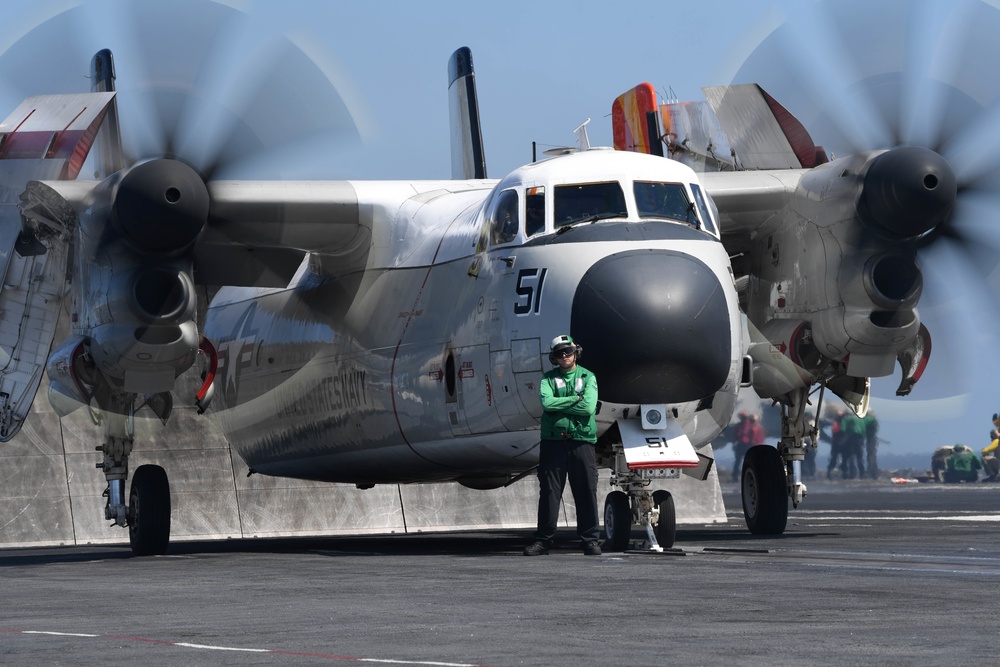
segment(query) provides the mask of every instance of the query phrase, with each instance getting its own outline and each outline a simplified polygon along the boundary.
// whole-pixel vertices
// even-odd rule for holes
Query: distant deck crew
[[[998,461],[998,450],[1000,450],[1000,430],[994,428],[990,433],[990,444],[981,450],[982,462],[984,470],[987,476],[983,481],[987,481],[991,482],[996,481],[1000,478],[1000,461]]]
[[[974,482],[978,480],[978,471],[982,466],[977,456],[966,446],[962,444],[956,444],[947,462],[947,467],[943,474],[943,481],[947,483]]]

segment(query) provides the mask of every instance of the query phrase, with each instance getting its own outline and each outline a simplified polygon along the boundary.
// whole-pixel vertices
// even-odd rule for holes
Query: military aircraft
[[[569,331],[585,350],[582,362],[600,378],[599,459],[618,488],[605,499],[607,548],[623,549],[634,524],[645,526],[651,548],[674,541],[673,499],[663,492],[650,493],[650,481],[682,472],[704,480],[713,461],[703,448],[729,423],[742,385],[785,405],[782,444],[751,449],[742,472],[744,513],[752,533],[781,533],[786,526],[789,494],[796,505],[806,495],[793,463],[803,456],[804,408],[815,385],[827,387],[864,411],[869,377],[902,363],[905,386],[917,381],[930,347],[915,315],[920,275],[907,244],[928,234],[949,212],[947,164],[924,151],[864,155],[807,169],[696,174],[689,166],[659,156],[588,147],[526,165],[497,180],[487,179],[471,53],[461,48],[449,61],[453,179],[438,181],[218,181],[210,167],[193,167],[169,140],[160,154],[131,157],[120,141],[111,53],[98,53],[92,67],[93,92],[30,98],[0,125],[6,269],[2,349],[16,364],[5,369],[0,437],[16,435],[47,369],[52,406],[62,415],[84,408],[103,433],[100,466],[108,482],[105,518],[128,530],[135,554],[162,554],[170,539],[170,490],[165,469],[150,465],[136,469],[126,494],[135,418],[147,412],[169,420],[177,377],[198,363],[204,383],[190,400],[213,412],[231,445],[256,473],[360,485],[456,480],[473,488],[497,488],[529,475],[537,462],[538,378],[548,366],[549,340]],[[912,179],[934,191],[911,219],[898,223],[892,190]],[[68,284],[72,335],[49,351],[56,317]],[[77,178],[93,145],[101,179]],[[839,266],[806,281],[800,268],[813,262]],[[944,185],[927,187],[929,169]],[[854,199],[866,191],[862,215]],[[840,243],[828,254],[819,241]]]
[[[32,305],[3,312],[28,323],[4,341],[20,372],[6,375],[3,438],[16,434],[46,368],[51,403],[61,416],[85,408],[103,433],[100,465],[108,483],[105,518],[127,528],[135,554],[163,553],[169,541],[170,499],[168,476],[161,466],[141,465],[126,492],[136,415],[146,408],[163,421],[170,418],[175,380],[197,362],[204,364],[204,383],[192,400],[214,413],[231,445],[256,473],[369,486],[382,483],[452,481],[483,489],[506,485],[529,473],[537,463],[538,385],[553,337],[571,330],[600,382],[601,461],[613,470],[618,487],[606,503],[610,548],[623,548],[635,521],[645,524],[651,544],[674,542],[673,502],[667,492],[649,493],[650,480],[684,471],[704,479],[712,462],[692,446],[708,442],[729,422],[737,391],[749,368],[731,268],[709,200],[691,169],[675,161],[606,149],[586,149],[527,165],[498,180],[486,180],[471,53],[460,48],[449,62],[455,179],[446,181],[219,181],[171,154],[131,161],[120,145],[111,52],[96,54],[92,68],[93,93],[31,97],[3,122],[8,200],[9,275],[23,278],[4,298]],[[69,274],[71,335],[46,353]],[[92,145],[101,146],[101,180],[76,179]]]

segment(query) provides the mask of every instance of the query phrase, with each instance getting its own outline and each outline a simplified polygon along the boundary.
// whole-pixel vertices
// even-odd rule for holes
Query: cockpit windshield
[[[704,223],[710,233],[717,235],[717,231],[715,221],[703,194],[701,188],[698,184],[692,184],[691,186],[694,197]]]
[[[649,182],[635,181],[634,186],[634,191],[639,217],[645,219],[649,218],[670,219],[699,226],[699,220],[695,205],[689,198],[683,185],[679,183]]]
[[[554,198],[554,224],[556,228],[583,222],[590,222],[610,218],[626,218],[628,214],[624,194],[620,184],[615,181],[611,182],[566,185],[556,186]]]

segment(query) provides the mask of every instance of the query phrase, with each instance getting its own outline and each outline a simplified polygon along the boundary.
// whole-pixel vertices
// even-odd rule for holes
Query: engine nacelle
[[[843,259],[838,284],[843,305],[820,312],[812,319],[813,337],[818,350],[827,356],[847,362],[847,374],[860,377],[883,376],[894,373],[896,357],[917,335],[921,324],[915,308],[922,290],[922,272],[912,254],[890,250],[869,255],[863,252],[846,253]]]
[[[892,375],[897,357],[913,341],[921,325],[915,308],[922,293],[923,276],[916,258],[916,238],[940,224],[950,212],[955,198],[954,176],[941,157],[925,149],[898,149],[854,156],[814,168],[803,176],[786,209],[759,230],[747,296],[748,312],[754,322],[796,321],[809,323],[814,349],[826,359],[846,364],[847,375],[864,377]],[[778,347],[783,340],[777,331],[770,342]]]
[[[116,388],[136,394],[158,393],[172,390],[176,379],[192,365],[198,353],[200,338],[196,319],[198,302],[193,279],[193,265],[190,252],[180,252],[184,244],[190,244],[195,229],[186,227],[176,247],[146,239],[159,252],[138,248],[137,232],[130,233],[122,227],[122,202],[116,202],[110,195],[115,192],[111,183],[95,193],[93,204],[79,216],[79,258],[75,266],[73,316],[73,333],[88,339],[90,355],[96,369]],[[164,220],[153,217],[147,224],[166,224]]]
[[[125,391],[133,393],[156,393],[172,390],[177,377],[188,369],[196,359],[199,341],[199,333],[196,324],[192,319],[177,325],[151,327],[133,322],[111,323],[94,328],[91,337],[91,350],[96,366],[104,375],[119,381]]]
[[[197,301],[189,263],[181,260],[163,261],[147,266],[125,253],[116,253],[117,260],[90,269],[88,277],[103,289],[94,289],[94,282],[88,288],[91,299],[76,306],[87,306],[87,311],[81,312],[75,332],[90,338],[90,351],[97,369],[128,392],[147,393],[172,390],[175,379],[193,364],[199,348],[199,333],[196,321]]]

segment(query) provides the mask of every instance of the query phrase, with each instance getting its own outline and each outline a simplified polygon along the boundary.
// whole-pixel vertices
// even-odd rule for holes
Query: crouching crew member
[[[955,444],[947,463],[947,468],[943,474],[944,483],[975,482],[978,478],[978,470],[982,467],[978,457],[966,446],[962,444]]]

